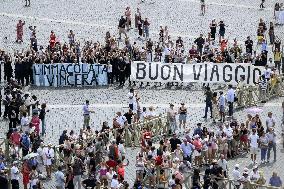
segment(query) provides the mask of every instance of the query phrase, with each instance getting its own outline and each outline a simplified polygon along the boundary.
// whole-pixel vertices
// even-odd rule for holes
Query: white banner
[[[255,84],[262,72],[263,67],[256,67],[251,64],[247,63],[239,63],[241,64],[233,63],[203,63],[193,64],[171,63],[149,62],[134,62],[131,66],[131,78],[133,81],[156,82],[183,82],[187,83],[190,82],[213,83],[229,83],[235,86],[239,80],[241,76],[244,76],[246,84]]]
[[[33,72],[34,82],[36,86],[51,86],[55,87],[68,86],[90,86],[103,85],[107,85],[107,66],[99,64],[88,64],[82,63],[78,64],[68,63],[58,63],[54,64],[33,64]]]

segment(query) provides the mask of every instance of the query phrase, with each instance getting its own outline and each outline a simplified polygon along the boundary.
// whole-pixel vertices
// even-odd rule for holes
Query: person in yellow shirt
[[[280,74],[281,60],[282,54],[278,48],[275,48],[274,55],[275,68],[277,68]]]

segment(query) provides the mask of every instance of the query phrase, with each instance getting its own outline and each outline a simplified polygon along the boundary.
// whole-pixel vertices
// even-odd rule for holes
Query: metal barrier
[[[143,130],[143,128],[147,128],[152,134],[152,141],[154,142],[159,140],[163,135],[168,133],[169,130],[167,116],[165,115],[161,115],[157,117],[152,119],[147,119],[144,121],[131,124],[125,126],[124,131],[124,135],[125,147],[137,147],[141,146],[140,141]]]
[[[277,187],[266,185],[262,185],[252,182],[248,182],[244,187],[243,182],[239,188],[240,189],[280,189],[283,187]],[[235,182],[235,181],[229,178],[222,178],[214,177],[214,179],[216,179],[221,180],[217,182],[221,185],[223,185],[218,187],[218,188],[223,189],[236,189]],[[192,189],[193,186],[192,185],[191,176],[192,178],[193,174],[192,172],[188,173],[187,174],[185,177],[183,185],[184,185],[185,189]],[[201,188],[203,188],[203,183],[201,180]],[[203,177],[204,175],[205,174],[200,174],[200,177]]]
[[[280,74],[282,75],[279,75],[275,78],[271,78],[268,82],[267,90],[263,92],[261,90],[260,85],[249,86],[245,86],[241,88],[237,88],[236,91],[236,95],[238,99],[238,100],[235,104],[235,108],[243,108],[253,106],[255,106],[263,101],[267,101],[271,99],[279,97],[284,96],[284,75]]]

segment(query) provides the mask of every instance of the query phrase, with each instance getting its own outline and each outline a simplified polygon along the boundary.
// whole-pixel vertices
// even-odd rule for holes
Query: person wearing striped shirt
[[[267,89],[267,81],[264,75],[262,75],[259,82],[260,92],[260,96],[259,94],[261,102],[265,102],[266,101]]]

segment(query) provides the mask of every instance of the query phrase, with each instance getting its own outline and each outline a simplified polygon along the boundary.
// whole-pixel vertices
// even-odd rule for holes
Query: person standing
[[[210,28],[211,40],[212,38],[214,42],[216,37],[216,32],[217,24],[215,19],[213,19],[210,25]]]
[[[200,38],[199,36],[194,42],[197,46],[197,50],[198,50],[200,56],[201,56],[203,51],[203,47],[205,43],[205,41],[203,37],[203,34],[200,34]]]
[[[272,115],[273,115],[272,112],[268,112],[268,117],[266,119],[266,132],[267,132],[271,129],[269,128],[274,128],[276,123],[275,120]]]
[[[264,9],[265,7],[264,6],[265,0],[261,0],[260,9]]]
[[[258,149],[259,137],[256,132],[256,128],[255,125],[252,129],[252,132],[250,136],[249,135],[250,146],[251,160],[251,164],[256,164],[256,157]]]
[[[273,23],[274,22],[270,22],[269,32],[268,30],[268,32],[270,41],[270,45],[273,45],[275,41],[274,25]]]
[[[239,170],[239,164],[237,164],[236,163],[235,168],[232,173],[233,178],[235,187],[237,189],[239,189],[241,184],[241,182],[240,184],[241,174]]]
[[[170,125],[170,134],[173,133],[175,133],[177,125],[176,124],[176,115],[177,113],[174,109],[174,105],[172,104],[170,104],[170,107],[167,113],[168,120]]]
[[[253,42],[250,38],[250,36],[248,36],[246,41],[245,42],[246,49],[246,53],[248,53],[252,55],[253,49]]]
[[[274,54],[274,58],[275,68],[277,68],[279,72],[280,75],[281,71],[280,73],[281,64],[281,60],[282,54],[277,47],[276,49],[275,47]]]
[[[18,43],[22,43],[23,41],[23,27],[25,24],[25,20],[23,23],[22,20],[19,20],[19,21],[16,28],[17,30],[16,29],[17,33],[17,37],[16,42]]]
[[[268,146],[269,140],[263,131],[261,134],[261,137],[259,139],[259,144],[261,152],[261,163],[265,163],[266,162],[265,158],[266,160]]]
[[[131,11],[130,7],[127,7],[125,12],[126,22],[127,31],[129,31],[131,28],[132,30],[131,25]]]
[[[127,35],[125,30],[126,22],[127,22],[125,18],[122,16],[120,17],[122,18],[120,18],[118,27],[119,31],[119,38],[118,38],[120,41],[121,37],[122,32],[123,33],[127,39]]]
[[[30,6],[30,0],[25,0],[25,6],[28,7]]]
[[[227,100],[229,108],[229,116],[233,116],[233,107],[235,99],[235,92],[233,88],[232,89],[232,85],[229,85],[228,88],[227,96]]]
[[[41,125],[42,127],[41,132],[41,136],[44,136],[46,134],[45,131],[46,130],[45,127],[45,120],[46,112],[50,111],[48,110],[46,110],[46,103],[43,103],[41,106],[40,112],[39,114],[39,118],[41,121]]]
[[[213,94],[210,88],[211,87],[207,87],[206,89],[205,96],[206,96],[205,101],[206,105],[205,110],[205,114],[203,118],[207,119],[207,114],[209,107],[210,109],[210,114],[211,112],[210,116],[211,115],[210,117],[212,118],[212,102]]]
[[[86,130],[84,129],[90,125],[90,113],[94,113],[94,111],[89,110],[89,100],[86,100],[86,103],[83,107],[83,112],[84,120],[83,129]]]
[[[224,97],[223,91],[218,92],[220,93],[220,96],[218,102],[219,100],[218,104],[219,106],[220,118],[219,122],[220,121],[224,122],[225,120],[225,95]]]
[[[129,109],[133,110],[133,106],[134,102],[136,99],[134,94],[134,90],[135,89],[131,88],[128,94],[129,105]]]
[[[204,16],[205,14],[205,0],[200,0],[201,6],[201,15]]]
[[[270,161],[270,157],[271,149],[273,150],[274,156],[274,163],[276,160],[276,135],[273,128],[270,128],[268,133],[266,135],[268,139],[269,143],[268,144],[267,159],[267,163],[268,162]]]
[[[11,169],[11,181],[12,189],[19,189],[19,170],[17,166],[18,162],[16,160],[15,162],[14,160],[13,165]]]
[[[146,41],[149,37],[149,28],[150,24],[148,20],[148,18],[145,18],[145,19],[143,24],[144,30]]]
[[[62,168],[59,166],[57,171],[55,173],[56,185],[56,189],[65,189],[65,177],[63,171],[62,173]]]
[[[181,130],[181,126],[183,125],[184,130],[186,126],[187,111],[187,108],[186,108],[184,103],[181,103],[181,107],[180,107],[178,112],[179,114],[179,126]]]
[[[220,42],[224,39],[226,28],[225,30],[226,25],[225,25],[224,21],[221,20],[219,23],[219,42]]]
[[[119,81],[120,85],[118,86],[123,87],[125,83],[125,76],[126,64],[123,58],[124,57],[119,57],[118,67],[119,75]]]
[[[55,47],[56,40],[56,36],[54,32],[55,31],[51,31],[49,43],[50,43],[50,48],[52,51]]]
[[[23,157],[27,155],[29,152],[31,143],[28,131],[25,131],[25,132],[24,136],[23,134],[20,140],[21,145],[22,149],[22,155]]]

